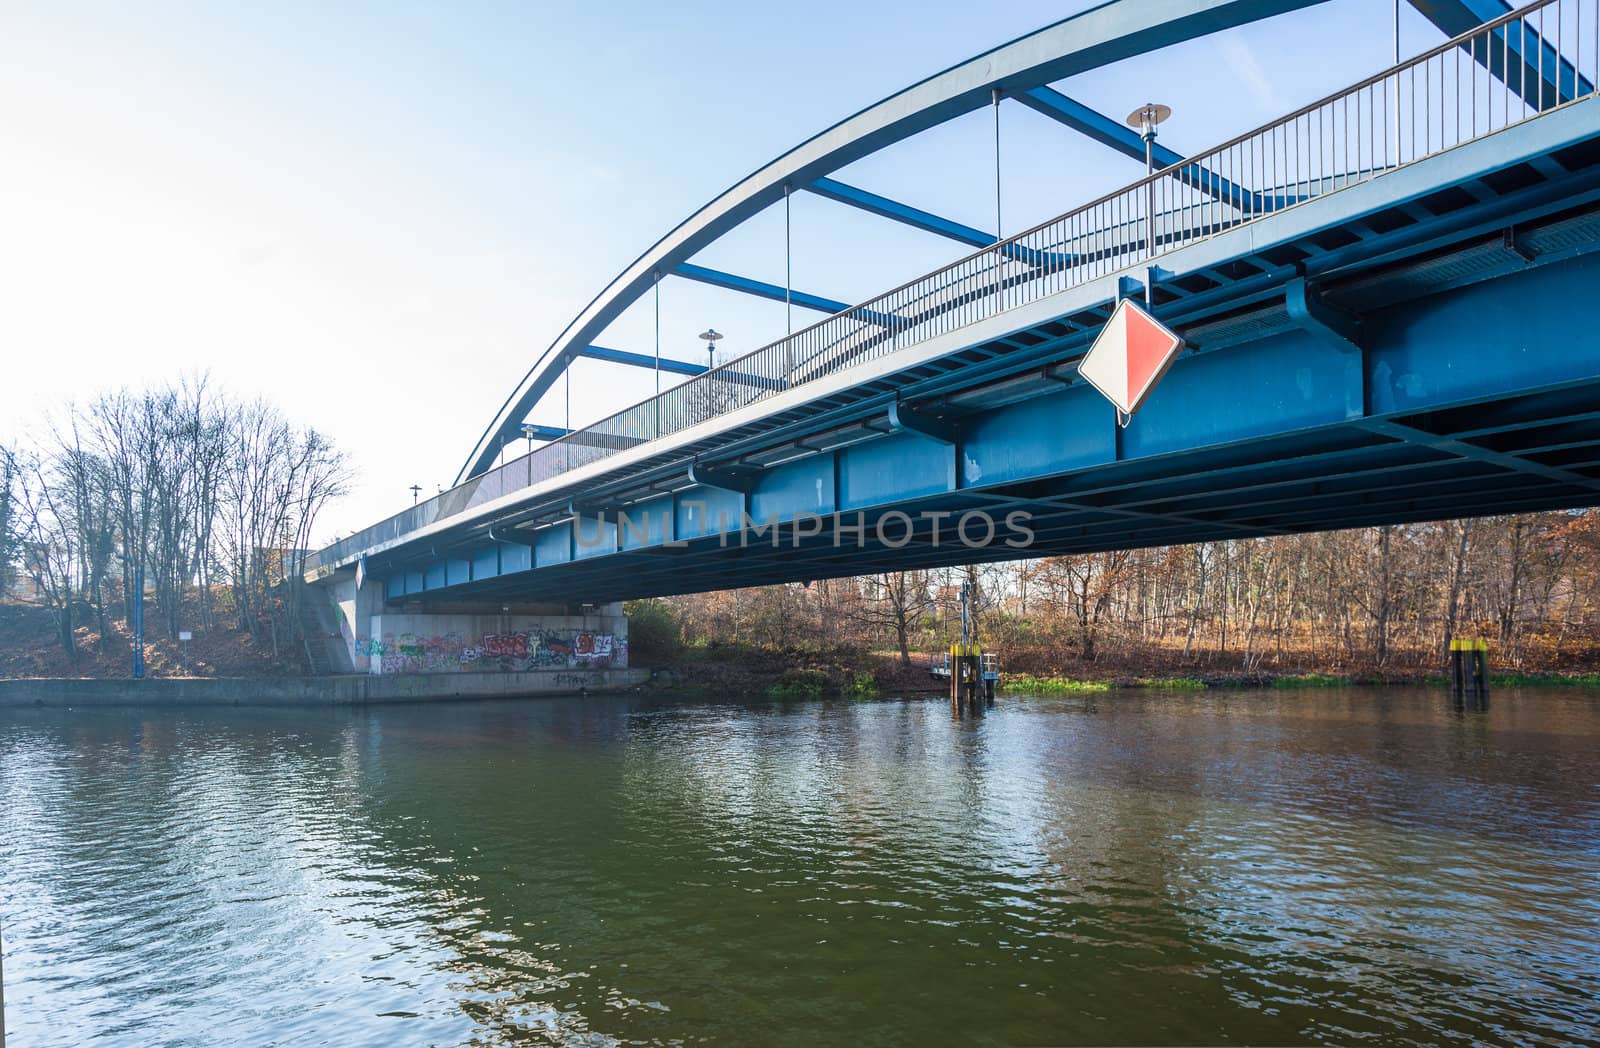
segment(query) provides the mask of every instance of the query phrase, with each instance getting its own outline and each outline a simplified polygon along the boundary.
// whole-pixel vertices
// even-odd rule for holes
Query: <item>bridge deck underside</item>
[[[1073,365],[1115,305],[1109,298],[771,415],[499,514],[372,555],[368,567],[393,601],[518,600],[598,601],[971,562],[1600,503],[1600,336],[1591,327],[1600,266],[1600,150],[1594,138],[1362,214],[1345,214],[1290,241],[1254,246],[1205,269],[1161,275],[1154,306],[1192,345],[1129,427],[1120,429],[1110,406],[1076,379]],[[829,519],[819,535],[738,532],[744,513],[758,521],[812,513]],[[957,517],[977,509],[994,516],[1002,531],[987,549],[968,548],[953,533]],[[1026,549],[1006,545],[1005,518],[1014,511],[1028,514],[1035,540]],[[1315,304],[1310,319],[1286,299],[1285,286],[1309,279]],[[832,529],[833,514],[868,528],[864,543]],[[908,542],[900,518],[884,521],[887,545],[873,533],[880,518],[897,511],[917,522]],[[927,514],[943,514],[938,542]],[[617,527],[618,509],[639,527]],[[901,425],[887,414],[899,402]]]

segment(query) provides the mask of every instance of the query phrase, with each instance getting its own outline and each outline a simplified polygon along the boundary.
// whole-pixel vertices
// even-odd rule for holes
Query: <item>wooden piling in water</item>
[[[1482,638],[1465,639],[1451,638],[1449,655],[1452,693],[1457,709],[1471,708],[1481,710],[1488,709],[1489,686],[1488,642]]]

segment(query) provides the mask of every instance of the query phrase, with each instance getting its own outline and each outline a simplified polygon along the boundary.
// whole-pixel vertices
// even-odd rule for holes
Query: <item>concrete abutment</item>
[[[313,585],[312,590],[337,609],[340,640],[354,672],[368,675],[519,673],[546,671],[593,672],[628,669],[628,624],[620,602],[600,605],[445,603],[386,603],[381,585],[370,579],[358,587],[353,573],[342,573],[327,582]]]

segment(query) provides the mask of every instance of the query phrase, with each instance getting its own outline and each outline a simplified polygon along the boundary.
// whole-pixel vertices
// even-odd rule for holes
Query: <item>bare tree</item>
[[[864,600],[858,612],[863,622],[892,631],[903,665],[910,666],[909,646],[911,634],[922,624],[928,610],[927,574],[920,571],[898,571],[869,576],[863,580]]]
[[[15,579],[19,545],[20,508],[18,504],[17,484],[18,480],[16,458],[11,450],[0,444],[0,595],[10,590]]]
[[[63,649],[69,657],[76,657],[74,609],[75,532],[50,464],[36,454],[30,454],[21,465],[19,483],[23,542],[22,566],[39,598],[52,613]]]
[[[1444,644],[1447,649],[1456,634],[1461,598],[1467,575],[1468,555],[1474,522],[1470,520],[1459,520],[1446,525],[1444,532],[1447,538],[1453,540],[1450,544],[1450,563],[1444,629]]]

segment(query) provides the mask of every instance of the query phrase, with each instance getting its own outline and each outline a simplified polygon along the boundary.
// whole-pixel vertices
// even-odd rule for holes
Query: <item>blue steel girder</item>
[[[1145,144],[1141,135],[1133,129],[1102,114],[1048,86],[1041,85],[1013,95],[1022,104],[1098,142],[1139,161],[1145,160]],[[1177,177],[1184,183],[1232,206],[1251,213],[1266,209],[1262,195],[1237,185],[1198,164],[1189,164],[1180,168]],[[1184,163],[1181,155],[1157,141],[1151,144],[1151,160],[1154,169],[1161,170]],[[1292,201],[1279,200],[1272,206],[1281,207]]]
[[[563,367],[578,347],[588,346],[654,283],[726,233],[783,198],[786,186],[807,186],[864,157],[935,126],[990,105],[994,89],[1012,94],[1240,25],[1321,4],[1324,0],[1111,0],[973,58],[895,94],[825,130],[745,178],[690,217],[637,258],[582,310],[507,396],[463,465],[458,482],[489,469],[506,440],[516,438],[518,426],[554,380],[546,374],[550,366]]]
[[[983,248],[995,243],[998,238],[992,234],[824,176],[804,187],[814,194],[839,203],[974,247]]]
[[[996,243],[1000,238],[982,231],[938,216],[830,178],[822,178],[807,187],[811,192],[831,200],[975,247],[984,248]],[[1007,258],[1037,266],[1060,264],[1071,261],[1063,256],[1055,256],[1011,243],[1000,250]]]
[[[1301,328],[1322,338],[1337,349],[1360,353],[1362,338],[1359,317],[1324,303],[1304,277],[1295,277],[1285,284],[1285,302],[1288,315]]]
[[[1141,162],[1145,160],[1145,144],[1141,135],[1131,127],[1104,115],[1048,86],[1042,85],[1018,93],[1013,96],[1020,103],[1116,151]],[[1157,140],[1150,145],[1154,168],[1164,169],[1180,162],[1184,157]]]
[[[658,369],[665,372],[690,376],[700,375],[708,370],[706,365],[664,357],[660,357],[591,345],[579,351],[577,355],[586,358],[621,364],[648,369]]]
[[[1492,34],[1495,40],[1462,46],[1474,60],[1525,102],[1541,111],[1593,91],[1593,86],[1541,36],[1535,26],[1526,21],[1517,21]],[[1514,8],[1503,0],[1410,0],[1411,5],[1448,37],[1455,37],[1509,13]]]
[[[849,304],[810,293],[787,289],[777,285],[685,262],[679,264],[672,272],[677,276],[714,286],[780,302],[791,302],[796,305],[830,314],[842,313],[851,308]],[[894,325],[894,318],[888,315],[871,311],[863,311],[858,314],[865,320],[886,327]]]

